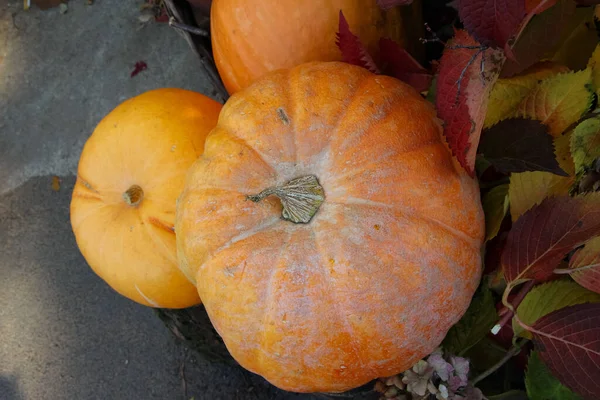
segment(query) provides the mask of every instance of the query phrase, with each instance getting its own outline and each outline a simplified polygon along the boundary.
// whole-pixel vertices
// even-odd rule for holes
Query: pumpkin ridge
[[[338,182],[345,179],[350,179],[369,169],[372,170],[373,165],[378,164],[384,161],[391,156],[400,156],[408,154],[413,152],[417,152],[422,151],[428,148],[442,145],[439,140],[435,139],[430,142],[426,142],[421,146],[409,149],[403,151],[388,155],[384,157],[374,160],[372,164],[361,164],[359,168],[356,168],[350,171],[337,175],[331,174],[332,178],[329,182],[329,187],[336,187],[345,183],[343,182]]]
[[[278,172],[274,166],[274,164],[278,162],[278,160],[271,160],[271,162],[267,161],[267,157],[250,144],[247,140],[238,136],[233,133],[230,128],[226,128],[218,125],[219,131],[230,137],[235,141],[247,148],[256,154],[263,163],[272,171],[277,174]],[[207,157],[209,159],[213,157]],[[209,136],[212,137],[212,135]]]
[[[363,75],[356,84],[354,90],[347,97],[349,100],[345,102],[343,111],[339,115],[329,132],[329,139],[326,145],[320,153],[325,155],[321,171],[329,171],[332,158],[330,154],[332,139],[335,135],[339,134],[340,129],[340,125],[347,115],[349,110],[354,102],[356,102],[357,94],[368,81],[369,75]],[[362,69],[359,67],[351,66],[353,68]]]
[[[185,256],[206,308],[236,361],[281,389],[300,392],[332,392],[350,389],[378,376],[389,376],[406,369],[435,349],[470,302],[480,275],[481,251],[448,227],[483,241],[484,221],[476,182],[453,164],[433,108],[414,90],[396,80],[379,77],[371,81],[367,70],[341,63],[316,63],[296,67],[291,75],[281,72],[269,76],[233,96],[211,138],[203,159],[193,165],[185,189],[196,190],[196,186],[237,187],[248,193],[241,194],[217,190],[183,194],[178,206],[177,233],[181,251]],[[308,226],[279,221],[255,235],[249,235],[271,219],[279,218],[283,205],[273,197],[260,206],[244,201],[246,195],[253,195],[313,174],[323,187],[326,199]],[[285,107],[290,95],[289,114],[294,119],[292,132],[285,124],[286,116],[276,115],[279,106]],[[340,178],[336,176],[357,168],[366,168],[357,178]],[[264,159],[245,149],[250,147],[276,162],[269,169]],[[421,146],[422,150],[404,156],[392,155]],[[427,212],[443,226],[419,217]],[[284,94],[285,79],[290,79],[291,92]],[[294,166],[294,149],[300,161]],[[330,182],[343,183],[333,190]]]
[[[169,233],[174,233],[174,226],[171,224],[166,223],[160,220],[159,218],[155,217],[148,217],[148,222],[152,225],[157,228],[165,231]]]
[[[102,201],[97,207],[91,210],[86,214],[82,217],[81,217],[76,220],[77,224],[72,226],[74,227],[72,228],[76,228],[78,227],[90,217],[100,210],[106,207],[110,207],[111,205],[112,204],[107,204]],[[75,196],[78,197],[80,196]]]
[[[272,304],[273,302],[274,288],[274,280],[279,270],[282,269],[285,263],[282,259],[283,256],[288,249],[292,237],[295,231],[290,230],[287,239],[284,241],[285,245],[281,249],[277,258],[280,262],[273,266],[271,273],[268,279],[267,291],[265,301],[266,306],[261,318],[263,326],[267,326],[268,321],[275,309]],[[268,369],[269,360],[265,358],[266,351],[261,351],[259,356],[259,360],[258,364],[263,368],[267,367]],[[261,338],[260,339],[260,349],[264,350],[267,339],[268,330],[263,329]]]
[[[294,153],[293,158],[295,166],[299,163],[298,154],[298,150],[297,133],[295,127],[296,116],[293,111],[295,108],[292,103],[295,97],[291,95],[292,91],[291,78],[292,74],[292,70],[288,70],[286,79],[284,79],[285,84],[285,88],[282,93],[285,93],[285,99],[286,107],[281,106],[277,109],[277,113],[283,124],[288,126],[288,128],[293,136],[292,142],[294,146]]]
[[[82,191],[89,191],[100,196],[101,196],[99,192],[95,189],[92,186],[87,179],[85,179],[78,173],[76,177],[76,184],[78,183],[85,189],[79,189]]]
[[[232,245],[238,242],[249,238],[253,236],[262,232],[271,227],[281,220],[281,219],[278,215],[270,220],[259,225],[249,229],[233,237],[217,248],[205,261],[205,263],[209,261],[215,255],[228,248]]]
[[[365,362],[361,356],[361,352],[359,350],[359,346],[355,339],[355,336],[347,317],[340,310],[339,306],[340,302],[337,300],[338,296],[335,290],[335,284],[333,284],[325,269],[328,264],[327,257],[324,257],[324,253],[322,250],[318,236],[317,230],[314,229],[314,226],[310,226],[315,247],[321,260],[321,273],[327,285],[327,293],[329,293],[333,299],[333,303],[335,308],[335,312],[347,331],[347,333],[351,339],[349,341],[357,359],[360,364],[360,370],[364,370],[367,369],[373,378],[377,377],[377,374],[369,362],[365,364]]]
[[[388,211],[395,213],[392,216],[395,221],[397,221],[402,218],[406,218],[406,214],[402,210],[396,209],[392,207],[379,207],[373,206],[372,209],[384,213]],[[398,252],[398,256],[403,260],[401,261],[406,261],[417,264],[421,264],[421,259],[417,256],[412,258],[410,254],[404,254],[400,256]],[[351,209],[357,205],[353,204],[335,203],[330,202],[328,205],[330,207],[342,207],[347,209]],[[394,239],[398,244],[393,251],[399,250],[402,246],[406,246],[408,243],[402,240],[401,242],[399,237],[395,237]],[[415,245],[411,241],[409,245]],[[326,209],[325,213],[326,212],[332,212]],[[454,263],[454,261],[450,260],[448,261]]]
[[[428,222],[432,223],[451,233],[456,237],[459,238],[469,244],[474,245],[478,250],[480,247],[478,239],[473,238],[466,233],[451,226],[434,218],[429,214],[426,213],[420,216],[415,213],[409,213],[410,218],[419,219]]]
[[[134,286],[137,291],[144,300],[150,305],[154,307],[160,307],[160,305],[155,301],[150,298],[144,294],[137,284],[134,285]]]
[[[81,199],[85,199],[89,201],[94,201],[94,200],[98,201],[103,202],[103,200],[101,196],[94,194],[96,193],[89,194],[91,193],[85,193],[87,192],[82,190],[80,191],[74,192],[74,196],[79,198]]]
[[[177,263],[177,256],[175,252],[170,251],[168,245],[155,233],[153,228],[157,228],[163,230],[165,230],[164,228],[159,228],[151,222],[153,217],[140,215],[143,214],[140,212],[139,216],[140,220],[140,224],[144,227],[144,229],[147,234],[155,244],[156,246],[161,248],[160,252],[168,258],[171,262]],[[173,230],[166,230],[169,233],[174,235],[175,234]]]
[[[210,252],[203,261],[201,265],[206,265],[221,252],[225,250],[234,244],[240,241],[250,238],[255,235],[263,232],[270,228],[282,219],[278,216],[271,220],[249,229],[243,232],[236,235],[228,240],[216,249]],[[200,267],[196,270],[196,281],[198,280],[198,276],[200,273]],[[184,259],[186,254],[183,254]],[[187,258],[186,261],[187,264]]]
[[[146,192],[146,199],[157,190],[160,191],[160,187],[166,182],[169,182],[172,178],[181,176],[182,173],[181,170],[186,170],[188,166],[182,167],[180,170],[175,168],[178,164],[185,165],[184,160],[180,160],[182,161],[170,163],[174,170],[167,174],[166,175],[166,171],[161,171],[161,173],[154,177],[155,180],[146,183],[143,188],[144,192]],[[155,162],[155,164],[160,164],[160,162]]]
[[[203,192],[217,191],[228,192],[245,196],[248,194],[239,190],[241,189],[233,188],[219,187],[207,186],[203,186],[201,187],[187,188],[186,191],[187,194],[196,195]]]
[[[361,206],[390,209],[400,213],[407,218],[420,220],[434,224],[450,233],[454,236],[464,241],[469,244],[474,245],[479,249],[479,241],[476,239],[471,237],[465,233],[442,222],[432,217],[426,213],[420,216],[414,212],[403,208],[392,205],[354,197],[350,197],[343,201],[329,201],[329,203],[344,206]]]
[[[360,97],[365,86],[372,84],[376,84],[375,93],[380,92],[385,94],[387,102],[383,110],[377,110],[376,113],[382,113],[381,118],[376,119],[373,115],[369,115],[367,124],[361,133],[367,132],[375,124],[379,123],[387,117],[393,118],[389,111],[393,110],[396,103],[407,101],[407,90],[401,95],[396,94],[399,86],[404,89],[404,83],[399,81],[395,83],[395,90],[391,90],[387,87],[382,86],[380,80],[386,77],[384,76],[370,74],[363,77],[358,83],[357,88],[352,94],[352,100],[344,111],[343,115],[344,119],[348,114],[355,114],[358,112],[350,113],[357,100],[361,105],[366,100]],[[347,132],[339,146],[344,147],[348,141],[356,137],[359,133],[359,129],[353,129]],[[339,126],[343,120],[343,118],[336,124],[336,130],[339,129]],[[411,91],[415,89],[410,88]]]

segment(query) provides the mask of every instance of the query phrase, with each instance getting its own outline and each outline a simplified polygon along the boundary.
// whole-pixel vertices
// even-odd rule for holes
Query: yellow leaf
[[[574,181],[573,177],[562,177],[546,172],[535,171],[531,172],[515,173],[511,175],[509,189],[509,200],[512,220],[515,221],[525,212],[535,205],[540,203],[547,197],[551,197],[559,195],[568,194],[570,188]]]
[[[570,139],[570,134],[565,134],[554,139],[555,153],[560,166],[566,172],[571,176],[566,177],[540,171],[517,173],[511,174],[508,193],[508,197],[510,206],[511,218],[513,222],[524,213],[535,205],[541,203],[545,198],[560,195],[565,195],[569,193],[571,187],[575,182],[574,172],[575,168],[571,157],[569,145]]]
[[[577,283],[590,290],[600,294],[600,236],[591,239],[585,243],[584,247],[579,249],[572,257],[569,263],[569,268],[573,270],[570,275]]]
[[[53,176],[52,179],[52,190],[58,192],[60,189],[61,180],[60,179],[58,176]]]
[[[508,209],[508,184],[503,184],[493,188],[483,196],[482,203],[485,216],[486,226],[486,240],[490,240],[498,234],[499,229]]]
[[[569,131],[559,136],[554,139],[555,154],[558,162],[562,170],[574,177],[575,173],[575,166],[574,161],[572,155],[571,147],[571,143],[573,131]]]
[[[558,74],[542,81],[530,92],[517,108],[516,116],[538,120],[545,124],[549,127],[549,133],[556,137],[565,131],[568,127],[576,122],[590,107],[593,98],[591,89],[592,81],[590,68],[582,71]]]
[[[574,130],[571,139],[570,148],[572,156],[576,169],[577,175],[593,164],[596,159],[600,158],[600,118],[590,118],[580,123]]]
[[[592,81],[594,89],[599,96],[600,94],[600,44],[597,46],[588,62],[588,69],[592,69]]]
[[[551,60],[567,66],[573,70],[577,70],[584,69],[589,58],[598,42],[598,36],[594,22],[594,14],[590,8],[586,7],[581,7],[576,9],[574,14],[567,22],[569,26],[566,31],[570,33],[564,37],[558,49]]]
[[[484,128],[488,128],[502,120],[510,117],[514,114],[518,106],[534,87],[542,80],[562,72],[566,72],[570,69],[561,65],[547,62],[543,62],[533,67],[521,75],[509,78],[498,80],[492,89],[490,96],[486,118],[484,124]]]
[[[600,295],[584,288],[578,284],[570,280],[565,279],[546,283],[534,287],[526,296],[517,309],[517,314],[520,320],[524,323],[531,326],[540,318],[558,309],[577,304],[588,303],[596,303],[600,302]],[[516,335],[528,338],[531,338],[531,334],[525,330],[513,319],[513,328]]]

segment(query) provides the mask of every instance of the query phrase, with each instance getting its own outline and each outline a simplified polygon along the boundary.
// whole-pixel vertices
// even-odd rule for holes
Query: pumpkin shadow
[[[70,225],[69,206],[75,177],[62,178],[59,191],[52,190],[52,176],[33,178],[13,191],[0,197],[0,258],[0,303],[2,307],[2,346],[0,350],[3,372],[18,376],[21,384],[27,386],[27,396],[32,398],[63,399],[109,398],[114,399],[171,399],[180,396],[182,383],[180,375],[181,349],[151,309],[137,304],[119,295],[93,273],[78,250]],[[227,393],[229,370],[201,362],[187,367],[187,374],[199,374],[202,389],[213,398],[235,398]],[[190,385],[190,398],[196,388]]]
[[[23,400],[25,399],[24,395],[20,392],[17,377],[10,375],[0,375],[0,393],[3,399],[8,400]]]
[[[119,295],[93,273],[78,250],[69,220],[69,205],[75,177],[62,177],[59,191],[52,190],[52,176],[32,178],[14,191],[0,197],[0,262],[0,303],[2,307],[2,345],[0,352],[4,375],[1,379],[0,399],[22,400],[16,376],[22,388],[27,387],[27,396],[32,398],[63,399],[109,398],[114,399],[166,399],[191,398],[216,400],[333,399],[338,398],[315,394],[294,394],[277,389],[262,378],[237,366],[210,361],[190,350],[167,329],[154,310],[135,303]],[[349,397],[357,400],[369,398],[361,395]]]

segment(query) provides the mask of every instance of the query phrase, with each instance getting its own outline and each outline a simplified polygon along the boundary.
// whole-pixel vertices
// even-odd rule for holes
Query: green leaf
[[[579,400],[582,398],[574,393],[555,378],[540,358],[537,352],[533,351],[529,358],[526,374],[525,381],[528,397],[532,400]]]
[[[563,279],[542,284],[535,287],[528,293],[517,309],[517,315],[522,322],[530,326],[534,324],[538,319],[553,311],[572,305],[593,302],[595,303],[600,302],[600,295],[584,288],[570,279]],[[513,318],[513,329],[516,335],[528,338],[532,337],[530,333],[526,331]]]
[[[576,127],[571,136],[571,152],[575,165],[576,173],[579,174],[592,166],[593,162],[600,157],[600,118],[591,118],[582,122]]]
[[[436,101],[436,96],[437,78],[437,74],[432,80],[430,87],[426,96],[426,100],[430,102],[435,105]]]
[[[486,336],[474,346],[462,355],[469,360],[471,369],[470,373],[475,376],[491,368],[506,356],[507,350],[499,345],[495,340]]]
[[[490,240],[497,235],[503,220],[509,208],[508,194],[509,184],[503,184],[493,188],[483,196],[482,203],[485,216],[486,226],[486,240]]]
[[[487,284],[481,284],[478,290],[473,298],[469,307],[465,314],[458,323],[451,328],[446,337],[442,345],[448,352],[458,355],[462,355],[486,336],[497,320],[497,315],[492,294]]]

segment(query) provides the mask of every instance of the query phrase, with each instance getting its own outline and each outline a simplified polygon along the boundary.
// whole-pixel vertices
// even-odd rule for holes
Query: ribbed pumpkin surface
[[[336,45],[336,33],[339,27],[339,13],[342,11],[353,33],[357,35],[371,54],[377,58],[378,52],[378,42],[381,37],[388,37],[398,41],[401,45],[411,50],[412,40],[417,41],[414,33],[422,30],[417,4],[413,7],[395,8],[388,11],[382,11],[375,0],[257,0],[214,0],[211,9],[211,37],[215,61],[221,77],[228,91],[233,93],[245,87],[268,72],[283,68],[290,68],[305,62],[316,61],[335,61],[342,60],[340,51]],[[408,16],[415,18],[415,24],[405,18]]]
[[[180,266],[191,279],[196,279],[198,290],[210,317],[234,357],[244,367],[259,374],[280,388],[300,392],[348,390],[374,378],[398,374],[432,351],[467,308],[479,281],[484,223],[477,184],[454,161],[442,137],[440,123],[432,106],[410,87],[392,78],[374,75],[363,69],[336,62],[306,64],[293,69],[272,73],[229,99],[216,126],[207,139],[204,155],[192,166],[178,204],[176,227]],[[316,176],[326,198],[310,222],[296,224],[282,218],[282,204],[274,195],[255,203],[246,197],[302,176]]]
[[[179,89],[159,89],[144,93],[119,105],[102,120],[86,143],[80,158],[75,186],[71,203],[71,222],[79,248],[91,268],[117,292],[139,303],[149,306],[171,308],[181,308],[200,303],[196,289],[178,269],[174,229],[176,200],[183,188],[186,172],[202,152],[207,134],[216,124],[221,105],[200,94]]]

